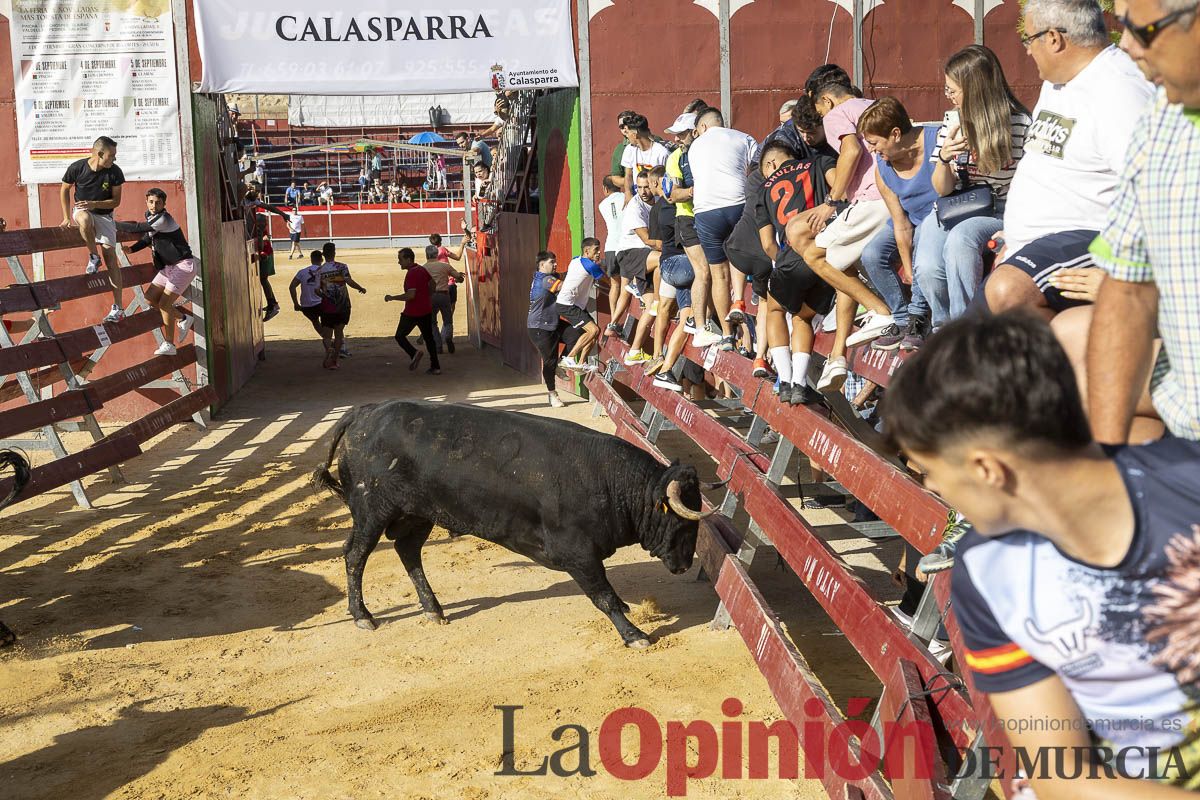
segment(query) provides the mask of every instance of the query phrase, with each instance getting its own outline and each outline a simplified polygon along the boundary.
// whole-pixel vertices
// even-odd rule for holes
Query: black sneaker
[[[447,351],[451,354],[455,354],[455,346],[452,340],[447,339],[445,344]]]
[[[779,382],[777,388],[778,401],[785,404],[790,404],[790,400],[793,386],[790,382]]]
[[[893,323],[884,328],[880,335],[871,344],[872,349],[889,351],[897,349],[908,332],[908,326],[903,329]]]
[[[899,345],[899,349],[903,351],[914,351],[923,346],[929,327],[928,321],[922,317],[910,318],[910,322],[906,333]]]
[[[789,401],[789,405],[818,405],[821,401],[820,395],[805,384],[801,383],[797,383],[792,385]]]

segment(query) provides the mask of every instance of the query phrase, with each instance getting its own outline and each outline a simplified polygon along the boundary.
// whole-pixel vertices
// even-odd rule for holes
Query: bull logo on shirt
[[[1063,159],[1066,147],[1077,120],[1064,117],[1049,111],[1041,111],[1034,122],[1028,127],[1025,150],[1033,150],[1054,158]]]
[[[1094,622],[1094,612],[1091,603],[1085,598],[1076,598],[1074,604],[1077,615],[1044,631],[1031,619],[1027,618],[1025,622],[1025,630],[1034,641],[1044,645],[1052,646],[1063,658],[1069,660],[1084,654],[1087,644],[1087,632]]]

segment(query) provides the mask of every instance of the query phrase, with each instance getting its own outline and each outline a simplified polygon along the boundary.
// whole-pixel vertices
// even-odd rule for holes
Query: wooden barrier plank
[[[0,413],[0,438],[5,438],[51,424],[64,421],[91,413],[98,409],[101,404],[97,402],[83,390],[74,390],[39,402],[16,408]]]
[[[140,444],[148,440],[173,424],[188,420],[191,416],[216,402],[216,391],[211,385],[206,385],[157,409],[141,419],[104,438],[100,442],[105,442],[120,438],[128,438]]]
[[[45,252],[86,247],[78,229],[58,227],[42,227],[29,229],[9,230],[0,233],[0,258],[12,256],[28,255],[38,252]],[[141,234],[117,231],[118,242],[132,242],[140,238]]]
[[[916,665],[902,657],[895,662],[891,678],[885,685],[880,711],[882,719],[896,722],[897,727],[890,732],[885,727],[884,736],[892,740],[881,743],[887,749],[892,770],[890,782],[897,800],[953,800],[947,788],[946,766],[937,751],[933,723],[926,697],[922,678]],[[907,726],[923,733],[929,738],[912,738],[898,735],[900,730]]]
[[[195,363],[197,358],[194,344],[190,344],[178,349],[174,356],[156,356],[147,361],[114,374],[90,382],[87,387],[101,403],[106,403],[165,375]]]
[[[53,339],[41,339],[26,344],[0,349],[0,374],[6,375],[72,360],[103,346],[96,329],[102,328],[111,343],[127,340],[151,331],[161,325],[161,314],[156,310],[147,310],[128,317],[118,322],[109,322],[61,333]]]
[[[28,376],[35,387],[45,388],[54,386],[66,380],[58,364],[28,371]],[[19,384],[14,380],[9,380],[0,386],[0,403],[9,401],[24,396]],[[78,374],[90,362],[85,357],[68,362],[71,370]]]
[[[787,637],[780,622],[750,579],[742,565],[735,558],[727,558],[717,580],[717,591],[784,715],[798,731],[807,733],[817,723],[823,743],[830,743],[834,728],[844,722],[844,718],[802,655]],[[847,786],[856,786],[868,800],[889,800],[893,796],[878,772],[864,780],[851,783],[831,769],[827,759],[823,759],[821,780],[830,797],[846,796]],[[811,702],[821,710],[820,716],[811,715],[806,707]],[[851,753],[859,749],[851,745]]]
[[[18,502],[38,495],[50,490],[83,478],[109,466],[123,462],[141,454],[139,443],[130,437],[103,441],[75,454],[70,454],[41,467],[33,468],[31,478],[14,501]],[[7,496],[12,487],[12,477],[0,481],[0,496]]]
[[[111,289],[107,272],[102,271],[94,274],[81,274],[26,284],[13,284],[0,290],[0,314],[55,308],[63,302],[104,293]],[[156,271],[152,263],[121,268],[124,286],[130,287],[147,283],[154,277]]]

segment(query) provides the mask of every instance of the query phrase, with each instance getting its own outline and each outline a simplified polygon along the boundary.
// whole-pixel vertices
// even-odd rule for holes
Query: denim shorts
[[[710,264],[723,263],[728,261],[724,245],[725,241],[733,231],[743,214],[744,204],[697,213],[695,219],[695,226],[697,235],[706,258]]]
[[[675,255],[665,259],[660,263],[661,280],[676,289],[676,303],[681,308],[691,308],[691,297],[690,288],[694,279],[694,271],[687,255]]]

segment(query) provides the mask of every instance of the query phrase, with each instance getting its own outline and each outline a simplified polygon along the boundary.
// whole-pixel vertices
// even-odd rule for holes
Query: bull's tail
[[[346,413],[333,429],[332,440],[325,463],[314,471],[311,480],[314,485],[328,490],[346,502],[346,497],[344,488],[338,479],[329,471],[335,457],[337,449],[347,429],[356,417],[358,409],[355,408]]]
[[[8,496],[0,500],[0,509],[10,505],[29,481],[31,477],[31,471],[27,460],[16,450],[0,450],[0,469],[11,468],[13,472],[13,484]]]

